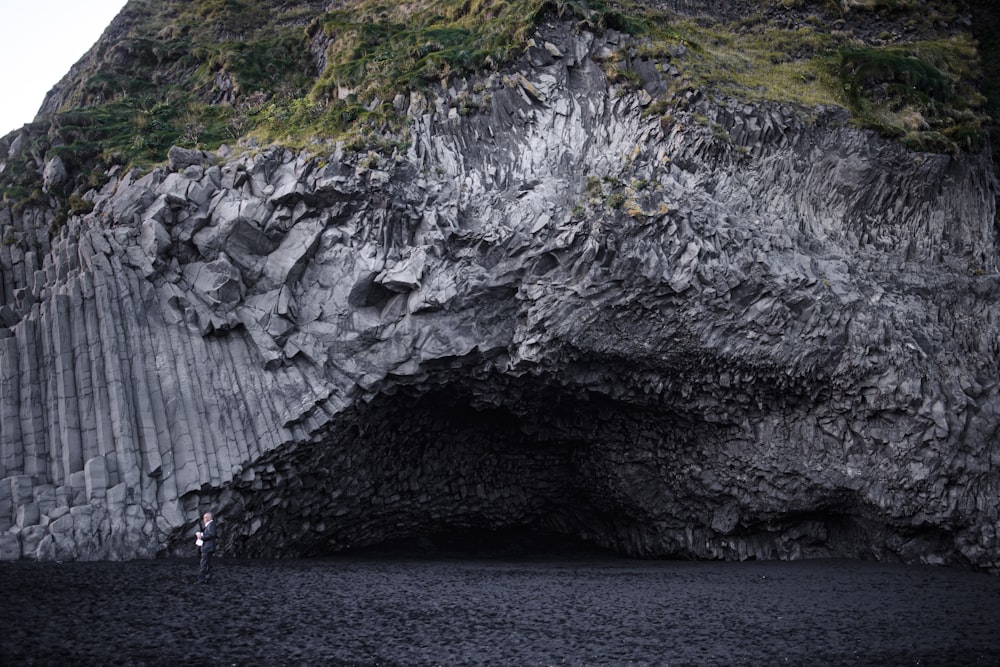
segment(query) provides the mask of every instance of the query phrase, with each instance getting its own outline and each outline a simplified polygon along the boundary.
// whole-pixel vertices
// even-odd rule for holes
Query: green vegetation
[[[346,140],[350,146],[392,152],[408,145],[404,121],[391,104],[397,95],[437,85],[443,80],[501,66],[521,52],[540,16],[548,12],[577,16],[595,26],[628,26],[629,20],[601,0],[422,0],[394,4],[383,0],[356,0],[324,14],[327,2],[315,0],[289,4],[280,0],[199,0],[186,3],[133,0],[124,10],[129,28],[113,41],[99,43],[92,58],[84,64],[75,80],[58,94],[59,110],[32,127],[30,154],[8,172],[34,172],[33,163],[59,154],[82,186],[114,164],[145,167],[162,161],[170,145],[211,149],[247,136],[301,147],[322,140]],[[0,177],[3,196],[33,205],[44,201],[37,175],[22,182]],[[488,100],[488,95],[466,96],[460,101],[461,113],[472,113]],[[624,71],[621,76],[636,78],[634,72]]]
[[[395,4],[386,0],[355,0],[331,5],[325,0],[197,0],[187,1],[131,0],[115,41],[102,42],[56,99],[61,109],[25,128],[26,146],[0,177],[1,197],[17,206],[52,205],[70,214],[85,210],[83,203],[56,204],[41,189],[38,166],[58,154],[77,181],[61,197],[95,186],[110,165],[147,166],[162,161],[170,145],[211,149],[246,137],[298,147],[339,139],[352,148],[392,153],[408,145],[405,121],[393,105],[397,97],[501,67],[521,53],[542,16],[575,17],[581,30],[614,29],[632,34],[635,41],[599,63],[622,95],[643,85],[634,60],[645,59],[675,67],[682,76],[669,78],[671,90],[646,108],[668,122],[684,105],[682,92],[694,89],[743,101],[777,101],[804,105],[837,104],[850,108],[857,123],[880,131],[918,149],[951,151],[976,147],[987,121],[979,91],[980,59],[974,40],[963,32],[935,40],[925,37],[955,18],[955,3],[949,0],[926,3],[913,0],[758,0],[757,11],[737,20],[684,18],[634,0],[415,0]],[[916,31],[907,43],[886,29],[879,39],[861,40],[846,27],[846,20],[885,16]],[[454,103],[461,115],[489,106],[490,91],[483,87],[459,93]],[[722,128],[707,125],[722,140]],[[3,153],[13,139],[0,140]],[[616,197],[609,205],[623,207]]]
[[[980,89],[986,98],[985,112],[991,120],[987,127],[993,153],[993,162],[996,170],[1000,173],[1000,12],[996,11],[995,0],[969,0],[974,15],[973,30],[979,46],[982,71]],[[1000,209],[998,209],[996,225],[1000,229]]]
[[[918,149],[943,150],[971,149],[980,146],[985,116],[980,112],[986,100],[971,83],[975,74],[972,67],[978,60],[975,43],[966,35],[953,38],[894,47],[872,48],[846,48],[841,50],[839,70],[847,102],[861,124],[881,130],[886,135],[902,137],[908,145]]]
[[[811,15],[795,22],[766,18],[763,13],[730,22],[671,17],[665,13],[647,10],[643,13],[641,58],[666,58],[680,49],[686,55],[670,60],[684,75],[683,81],[674,83],[677,93],[684,87],[695,88],[741,100],[794,103],[807,107],[836,104],[850,108],[857,124],[900,139],[915,150],[952,151],[979,147],[988,118],[984,110],[985,99],[978,91],[980,60],[975,41],[965,32],[936,40],[917,40],[904,44],[866,46],[848,31],[831,29],[827,21]],[[954,6],[946,1],[933,8],[906,0],[872,0],[851,3],[853,11],[885,11],[910,17],[908,27],[953,20]],[[763,0],[762,5],[779,5],[787,9],[804,9],[804,3],[787,0]],[[670,113],[670,106],[661,102],[650,105],[650,113]],[[843,15],[843,4],[832,3],[838,15]],[[833,23],[844,29],[842,19]]]
[[[692,19],[676,19],[667,23],[660,21],[655,24],[641,55],[654,57],[669,53],[671,48],[684,47],[688,54],[675,62],[685,75],[689,86],[708,89],[740,99],[755,101],[769,100],[798,103],[807,106],[837,103],[838,80],[830,67],[831,55],[836,47],[836,40],[820,28],[812,25],[787,28],[766,24],[706,24]],[[663,32],[659,25],[668,25],[671,31]]]
[[[882,96],[900,103],[926,103],[932,101],[947,103],[953,95],[949,80],[939,69],[902,49],[844,48],[841,52],[841,75],[848,98],[855,106],[862,103],[862,91],[872,91],[878,87]]]
[[[619,209],[626,203],[626,197],[623,193],[617,192],[609,195],[605,202],[608,207],[614,209]]]
[[[69,212],[74,215],[84,215],[94,210],[94,203],[77,195],[70,195],[68,202]]]
[[[310,93],[314,100],[335,98],[339,88],[354,90],[361,100],[386,99],[403,90],[420,87],[452,75],[467,75],[484,64],[500,63],[507,59],[515,44],[522,47],[533,24],[527,3],[496,0],[478,0],[461,4],[439,0],[422,12],[410,14],[408,6],[383,6],[375,2],[361,4],[375,5],[359,15],[356,6],[327,14],[320,22],[319,28],[330,43],[327,66]]]
[[[83,188],[113,164],[144,167],[162,161],[170,145],[211,149],[247,136],[301,146],[322,139],[347,139],[353,147],[392,151],[406,145],[405,128],[390,104],[395,95],[433,84],[446,76],[469,73],[486,66],[498,66],[525,47],[527,37],[543,4],[543,0],[479,0],[463,4],[441,0],[403,4],[361,0],[324,15],[325,2],[286,3],[280,0],[200,0],[186,3],[133,0],[125,9],[128,28],[112,42],[101,42],[70,85],[59,92],[60,110],[25,128],[28,145],[0,177],[2,198],[20,207],[47,204],[36,165],[58,154]],[[326,70],[318,71],[318,54],[326,60]],[[462,105],[466,113],[474,109],[473,100]],[[14,135],[0,142],[5,152]]]

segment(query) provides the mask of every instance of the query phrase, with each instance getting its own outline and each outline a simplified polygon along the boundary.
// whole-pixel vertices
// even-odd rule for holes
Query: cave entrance
[[[371,546],[352,548],[335,554],[351,557],[450,559],[530,559],[549,558],[606,557],[618,554],[577,537],[529,526],[508,526],[495,529],[479,528],[453,529],[426,535],[416,535],[392,539]]]
[[[753,477],[754,440],[739,426],[655,406],[629,404],[527,378],[514,385],[443,383],[436,390],[419,392],[400,387],[342,415],[313,441],[271,451],[228,489],[198,501],[223,517],[223,552],[242,558],[319,557],[356,553],[438,556],[505,556],[606,552],[645,558],[767,559],[825,557],[892,557],[893,531],[853,490],[803,482],[794,489],[774,491],[762,469]]]
[[[271,453],[220,500],[220,514],[226,515],[227,552],[246,557],[325,556],[364,548],[444,554],[465,552],[469,554],[589,551],[604,549],[627,554],[646,555],[642,544],[648,498],[633,495],[654,478],[656,461],[630,462],[638,430],[629,410],[602,397],[543,395],[504,391],[505,404],[489,404],[490,395],[479,392],[475,401],[452,385],[420,395],[400,391],[391,396],[383,396],[339,419],[336,427],[315,441]],[[658,440],[656,429],[645,429],[647,439]]]

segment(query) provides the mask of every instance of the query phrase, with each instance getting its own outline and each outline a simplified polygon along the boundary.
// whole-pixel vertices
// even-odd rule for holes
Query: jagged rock
[[[193,262],[185,265],[183,271],[189,285],[211,305],[216,306],[237,305],[244,294],[244,289],[239,271],[224,255],[213,262]]]
[[[47,161],[44,167],[42,176],[43,180],[43,187],[49,191],[57,189],[66,183],[68,175],[65,165],[60,157],[56,156]]]
[[[0,327],[8,328],[16,324],[18,320],[17,312],[13,308],[6,304],[0,307]]]
[[[426,261],[426,252],[421,248],[416,248],[409,256],[378,274],[373,281],[393,292],[407,292],[419,289],[421,285],[421,278],[424,272]]]
[[[23,529],[28,527],[37,525],[40,518],[39,508],[37,503],[30,502],[19,505],[17,509],[17,516],[14,524],[19,528]]]
[[[26,558],[34,558],[42,541],[49,532],[45,526],[31,525],[26,528],[20,533],[21,543],[21,557]]]
[[[21,546],[19,534],[13,533],[0,534],[0,561],[7,561],[16,560],[21,557]]]
[[[302,197],[305,194],[306,190],[303,184],[299,182],[289,182],[276,189],[270,186],[274,192],[270,196],[272,203],[278,206],[286,206],[297,203]]]
[[[282,285],[293,285],[299,278],[305,269],[306,263],[317,244],[329,221],[325,218],[317,218],[299,223],[292,227],[276,249],[268,255],[263,267],[263,276],[258,284],[261,289],[270,289]]]
[[[628,554],[714,558],[856,556],[1000,568],[996,432],[1000,424],[998,281],[994,221],[996,188],[987,154],[920,155],[846,123],[841,111],[821,108],[808,117],[780,105],[736,103],[687,92],[669,121],[643,112],[650,91],[669,88],[670,68],[646,67],[641,91],[611,89],[596,56],[619,53],[626,37],[551,24],[505,81],[496,76],[489,110],[462,116],[447,97],[412,95],[397,101],[410,112],[412,145],[393,159],[360,158],[342,148],[311,160],[279,148],[209,153],[171,149],[169,169],[124,175],[88,216],[75,216],[44,251],[3,250],[0,357],[0,558],[136,558],[189,551],[192,526],[204,509],[214,508],[224,528],[224,551],[241,556],[310,554],[453,528],[527,525],[571,534]]]
[[[171,239],[170,235],[159,221],[155,219],[147,219],[143,221],[141,229],[140,246],[144,254],[150,259],[154,259],[164,252],[170,247]]]
[[[124,186],[119,188],[109,201],[107,212],[109,216],[116,220],[130,220],[132,216],[140,212],[144,212],[156,199],[156,195],[145,187],[131,186]]]
[[[214,158],[211,154],[200,150],[185,149],[177,146],[173,146],[167,151],[167,156],[169,167],[174,171],[183,171],[192,166],[204,166],[211,163]]]
[[[7,154],[7,158],[13,158],[20,155],[24,147],[25,139],[25,134],[19,133],[11,142]]]

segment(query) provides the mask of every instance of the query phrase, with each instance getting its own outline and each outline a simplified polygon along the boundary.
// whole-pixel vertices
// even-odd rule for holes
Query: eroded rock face
[[[647,556],[787,558],[842,555],[1000,567],[997,368],[998,324],[993,177],[988,157],[917,154],[848,126],[839,110],[715,103],[688,93],[668,118],[644,112],[647,92],[609,86],[593,54],[620,48],[622,35],[573,33],[549,26],[515,72],[401,103],[412,117],[413,145],[397,157],[336,153],[318,159],[276,148],[237,155],[172,150],[169,165],[139,178],[124,174],[91,195],[94,212],[72,218],[50,250],[28,254],[4,245],[0,351],[0,558],[128,558],[187,552],[197,516],[211,508],[221,518],[226,552],[254,557],[310,554],[444,530],[527,526],[567,533],[622,552]],[[645,87],[662,91],[670,63],[647,63]],[[456,100],[477,94],[478,112],[460,113]]]

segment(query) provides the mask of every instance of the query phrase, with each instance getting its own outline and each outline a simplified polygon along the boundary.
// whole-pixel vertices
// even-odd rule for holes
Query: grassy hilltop
[[[277,0],[131,0],[101,39],[50,93],[36,121],[0,140],[0,156],[20,137],[20,144],[0,175],[1,196],[8,206],[54,206],[66,212],[84,204],[68,198],[98,184],[110,165],[147,166],[164,160],[170,145],[211,149],[247,138],[299,147],[340,139],[350,146],[391,152],[407,146],[407,131],[397,103],[412,91],[442,90],[442,84],[501,69],[524,51],[537,22],[556,17],[576,21],[576,29],[613,29],[633,35],[633,45],[603,62],[609,80],[627,90],[642,85],[632,64],[643,59],[677,68],[674,88],[650,105],[653,113],[669,114],[681,91],[697,87],[721,98],[777,101],[804,105],[835,104],[850,108],[855,123],[897,138],[916,150],[956,152],[980,147],[997,107],[982,92],[997,92],[981,64],[998,60],[990,3],[953,0],[732,0],[725,16],[685,16],[668,11],[669,2],[576,0],[422,0],[394,4],[380,0],[342,0],[329,12],[326,0],[287,3]],[[58,193],[41,190],[41,166],[58,155],[73,177]],[[474,86],[462,113],[476,113],[490,98]]]

